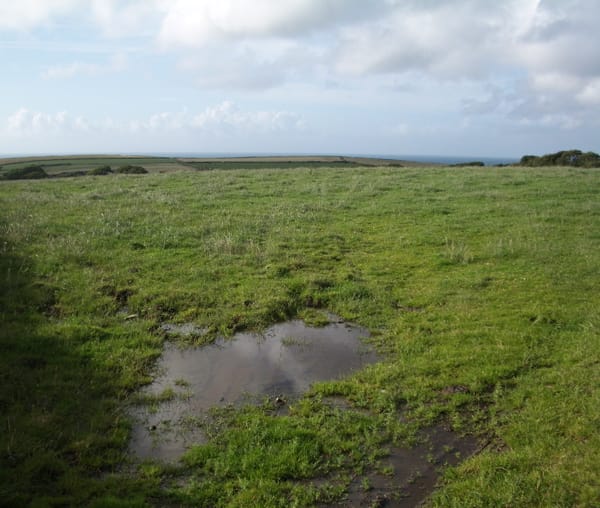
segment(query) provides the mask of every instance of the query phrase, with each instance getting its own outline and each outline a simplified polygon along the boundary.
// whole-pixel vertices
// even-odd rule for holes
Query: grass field
[[[145,167],[150,172],[169,172],[190,169],[186,165],[173,158],[166,157],[106,156],[56,156],[52,157],[29,157],[0,159],[0,175],[13,169],[22,168],[33,165],[40,165],[50,177],[59,174],[67,174],[80,171],[86,172],[102,166],[110,166],[113,170],[124,165],[137,165]]]
[[[58,175],[66,176],[71,173],[86,172],[102,166],[109,166],[114,170],[123,165],[135,165],[143,167],[152,173],[158,172],[162,173],[194,169],[199,170],[242,169],[284,169],[338,167],[342,168],[387,166],[398,167],[423,167],[427,164],[417,162],[361,157],[326,156],[290,156],[206,158],[186,158],[147,156],[130,156],[106,155],[84,156],[68,155],[70,156],[0,158],[0,177],[11,170],[24,168],[33,165],[40,165],[50,177]]]
[[[447,472],[429,503],[433,506],[599,506],[600,494],[600,171],[559,168],[309,168],[193,171],[48,180],[0,182],[0,379],[0,504],[8,506],[299,506],[342,501],[349,481],[379,467],[391,444],[411,442],[417,429],[440,423],[480,438],[482,451]],[[157,329],[162,322],[191,322],[210,331],[209,337],[262,328],[291,317],[317,318],[327,310],[368,328],[384,360],[349,378],[317,385],[284,416],[277,416],[266,406],[220,411],[215,417],[209,444],[193,447],[180,464],[136,463],[126,453],[131,424],[126,411],[139,387],[149,382],[164,339]],[[345,396],[350,408],[342,410],[323,403],[326,396]],[[123,308],[136,319],[124,319]]]

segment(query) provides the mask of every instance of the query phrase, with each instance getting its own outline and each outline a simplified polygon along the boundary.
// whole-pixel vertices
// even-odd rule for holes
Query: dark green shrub
[[[471,161],[469,162],[463,162],[451,165],[453,166],[451,167],[481,167],[485,166],[484,162],[480,161]]]
[[[26,167],[10,169],[3,175],[3,179],[9,180],[32,179],[39,179],[48,178],[47,174],[44,170],[42,166],[36,165],[31,165]]]
[[[539,160],[539,157],[532,155],[524,155],[521,159],[519,164],[522,166],[533,166],[537,165],[537,161]]]
[[[84,176],[86,175],[86,172],[82,171],[65,171],[67,172],[62,172],[51,175],[48,176],[51,178],[66,178]]]
[[[89,175],[105,175],[112,174],[113,172],[110,166],[106,165],[105,165],[93,169],[88,172]]]
[[[149,172],[142,166],[124,165],[126,166],[120,166],[116,171],[117,173],[124,174],[145,174]]]
[[[593,152],[583,152],[580,150],[566,150],[540,156],[526,155],[521,158],[520,165],[529,167],[550,166],[565,166],[584,167],[588,168],[593,167],[600,167],[600,155]]]

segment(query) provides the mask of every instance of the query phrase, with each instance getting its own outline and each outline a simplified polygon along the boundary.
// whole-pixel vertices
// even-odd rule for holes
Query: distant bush
[[[8,180],[35,179],[39,179],[48,178],[48,174],[44,170],[42,166],[38,165],[31,165],[26,167],[10,169],[3,175],[3,179]]]
[[[116,172],[122,174],[145,174],[149,172],[142,166],[124,165],[126,166],[121,166],[117,168]]]
[[[93,169],[88,172],[89,175],[105,175],[112,174],[113,172],[110,166],[106,165],[105,165]]]
[[[86,176],[87,173],[84,171],[65,171],[67,172],[62,172],[51,175],[48,176],[51,178],[69,178],[73,177]]]
[[[519,165],[528,167],[555,166],[593,167],[600,167],[600,155],[593,152],[583,152],[579,150],[566,150],[540,156],[528,155],[522,156]]]
[[[471,161],[469,162],[465,162],[457,163],[450,166],[452,167],[481,167],[485,166],[484,162],[480,161]]]

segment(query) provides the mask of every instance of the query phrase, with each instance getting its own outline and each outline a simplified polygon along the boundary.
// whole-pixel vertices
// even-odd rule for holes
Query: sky
[[[574,148],[600,152],[600,0],[6,0],[0,0],[0,154],[113,153],[184,153],[407,154],[506,157],[545,153]]]

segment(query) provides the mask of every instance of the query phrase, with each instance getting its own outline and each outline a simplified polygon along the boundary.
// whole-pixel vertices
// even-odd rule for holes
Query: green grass
[[[417,168],[284,168],[76,178],[65,180],[0,182],[0,413],[0,499],[9,506],[164,506],[301,506],[340,499],[350,476],[376,466],[390,441],[409,439],[417,427],[443,421],[464,432],[475,432],[488,444],[481,453],[445,474],[443,485],[429,502],[435,506],[596,506],[600,500],[600,433],[600,172],[560,168]],[[267,406],[223,412],[208,431],[212,438],[208,445],[191,448],[181,465],[130,464],[126,451],[129,427],[125,405],[136,402],[136,389],[148,381],[164,340],[155,330],[160,322],[192,322],[216,335],[261,328],[297,315],[317,319],[325,309],[369,328],[385,360],[343,380],[318,385],[285,416],[273,416]],[[321,402],[326,395],[345,396],[355,409],[344,412]]]

